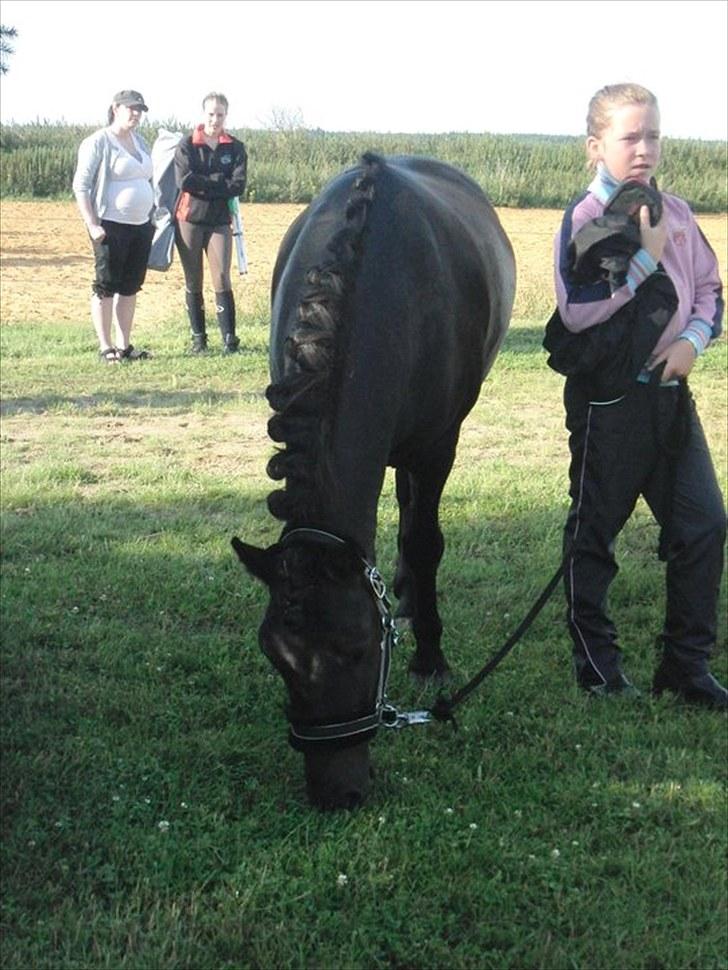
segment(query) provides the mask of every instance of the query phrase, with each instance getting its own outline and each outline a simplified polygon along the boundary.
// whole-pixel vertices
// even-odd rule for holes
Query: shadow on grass
[[[0,416],[8,417],[29,413],[41,413],[68,407],[81,411],[112,409],[116,411],[155,408],[153,409],[186,411],[198,405],[212,406],[238,402],[254,403],[265,398],[264,389],[244,392],[217,391],[209,389],[201,391],[142,391],[136,389],[128,392],[107,392],[83,395],[64,395],[52,393],[33,397],[20,397],[0,402]]]
[[[546,355],[542,345],[544,334],[544,327],[512,327],[508,331],[502,348],[501,353],[524,354],[533,354]]]

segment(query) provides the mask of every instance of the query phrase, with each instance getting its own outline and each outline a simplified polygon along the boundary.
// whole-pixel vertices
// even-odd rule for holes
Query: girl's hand
[[[88,227],[88,231],[90,236],[92,240],[97,241],[102,241],[106,237],[106,233],[104,229],[101,225],[93,225]]]
[[[671,344],[650,362],[648,368],[651,372],[664,361],[665,365],[661,378],[663,382],[675,379],[681,379],[687,377],[693,367],[696,357],[695,351],[691,343],[684,339],[678,339]]]
[[[649,210],[647,206],[641,206],[639,214],[639,220],[642,246],[652,257],[656,263],[660,261],[668,235],[668,227],[667,218],[664,212],[660,220],[654,227],[650,225]]]

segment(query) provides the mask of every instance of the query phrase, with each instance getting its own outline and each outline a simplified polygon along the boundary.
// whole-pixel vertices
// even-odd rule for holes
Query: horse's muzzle
[[[306,788],[309,800],[313,806],[323,810],[355,809],[364,803],[369,794],[373,772],[370,766],[368,741],[356,746],[337,751],[305,752],[305,766]]]

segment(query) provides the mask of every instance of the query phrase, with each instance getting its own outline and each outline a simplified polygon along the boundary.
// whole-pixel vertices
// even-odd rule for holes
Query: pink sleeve
[[[722,288],[717,258],[702,232],[693,219],[693,266],[695,285],[695,293],[690,318],[703,321],[711,327],[714,338],[720,335],[722,328],[723,305]]]
[[[603,206],[592,194],[588,194],[565,212],[561,227],[554,242],[555,289],[559,312],[566,328],[573,332],[579,332],[609,319],[633,297],[636,286],[649,275],[636,260],[631,274],[633,278],[631,287],[628,283],[612,293],[606,281],[589,285],[574,284],[569,275],[569,244],[577,231],[588,221],[603,214]]]

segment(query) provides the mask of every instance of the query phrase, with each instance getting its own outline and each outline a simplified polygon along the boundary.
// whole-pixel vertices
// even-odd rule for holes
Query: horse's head
[[[246,568],[269,587],[270,600],[259,634],[261,648],[285,680],[289,698],[287,710],[291,744],[304,754],[307,790],[310,801],[319,808],[353,808],[365,801],[370,785],[369,741],[379,723],[388,663],[390,630],[378,578],[347,542],[314,530],[295,530],[274,546],[261,550],[233,538],[232,545]]]

